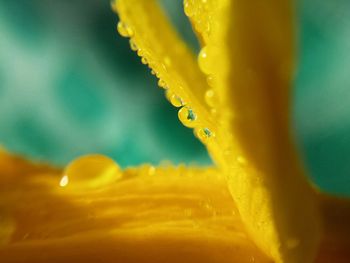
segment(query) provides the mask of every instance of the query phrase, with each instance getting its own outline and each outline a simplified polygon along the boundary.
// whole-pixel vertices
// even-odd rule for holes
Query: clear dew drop
[[[142,64],[148,64],[148,60],[144,57],[142,57],[141,60]]]
[[[138,47],[134,41],[132,40],[134,39],[130,39],[129,44],[130,42],[130,46],[133,51],[138,51]]]
[[[184,11],[186,15],[186,16],[191,17],[194,15],[195,11],[194,4],[193,6],[192,0],[185,0],[184,3]]]
[[[215,107],[217,103],[216,99],[216,95],[214,91],[215,90],[210,89],[206,91],[205,96],[205,100],[208,105],[209,106],[213,108]]]
[[[214,79],[213,75],[208,75],[206,79],[207,83],[210,87],[214,87],[215,86]]]
[[[184,126],[189,127],[194,127],[196,124],[197,116],[193,110],[189,107],[185,106],[180,109],[178,113],[178,116],[180,120],[183,124]]]
[[[162,88],[166,89],[166,82],[164,80],[160,79],[158,81],[158,86]]]
[[[208,49],[207,47],[203,47],[199,53],[198,56],[198,63],[199,67],[205,74],[209,74],[210,73],[210,69],[208,63]]]
[[[143,57],[144,53],[144,50],[143,50],[139,48],[137,51],[137,55],[140,57]]]
[[[60,179],[59,186],[66,188],[72,187],[75,188],[92,188],[92,189],[107,185],[114,182],[122,177],[122,173],[118,165],[111,159],[105,156],[101,155],[88,155],[79,158],[71,162],[65,169],[62,178]]]
[[[60,186],[62,187],[66,187],[68,185],[69,181],[69,177],[67,175],[63,175],[59,183]]]
[[[117,27],[117,29],[120,35],[124,37],[132,37],[134,34],[134,32],[132,28],[125,23],[121,21],[119,21]]]
[[[200,68],[205,74],[209,74],[210,72],[210,66],[208,60],[208,49],[207,47],[203,47],[200,52],[198,56],[198,63]]]
[[[199,139],[201,141],[204,143],[205,143],[211,138],[215,136],[215,134],[208,128],[199,128],[195,130],[195,134]]]
[[[184,103],[182,99],[180,99],[182,98],[176,95],[176,94],[169,90],[167,90],[165,94],[168,101],[175,107],[180,107],[184,105]]]

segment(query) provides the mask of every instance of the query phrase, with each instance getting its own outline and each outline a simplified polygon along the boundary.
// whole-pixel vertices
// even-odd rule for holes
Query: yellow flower
[[[323,196],[310,185],[299,162],[292,139],[289,118],[290,85],[293,77],[294,59],[293,8],[291,2],[286,0],[247,1],[229,0],[189,0],[184,2],[185,12],[191,21],[202,47],[197,59],[173,29],[155,0],[118,0],[113,6],[120,16],[118,30],[124,37],[130,37],[131,48],[139,54],[143,63],[148,64],[159,79],[159,86],[165,89],[167,97],[174,106],[179,107],[179,118],[184,125],[194,129],[194,133],[206,146],[217,166],[210,168],[164,166],[156,168],[150,165],[122,170],[109,158],[97,155],[81,157],[62,170],[27,162],[19,158],[11,156],[4,151],[0,153],[0,258],[6,262],[204,262],[314,262],[340,262],[349,259],[350,233],[350,201]]]

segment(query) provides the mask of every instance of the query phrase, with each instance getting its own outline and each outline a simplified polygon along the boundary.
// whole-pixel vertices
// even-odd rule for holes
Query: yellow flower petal
[[[0,258],[5,262],[69,262],[73,260],[79,262],[153,262],[218,262],[270,262],[247,237],[225,182],[218,172],[213,168],[155,167],[147,165],[122,171],[107,157],[96,155],[79,158],[61,172],[43,175],[39,170],[37,174],[23,170],[21,175],[14,173],[8,175],[6,181],[0,176],[0,187],[1,193],[0,206],[6,213],[1,216],[14,227],[5,229],[12,231],[6,242],[0,243]],[[69,178],[68,185],[60,185],[61,178],[67,174]],[[10,162],[24,164],[23,160],[7,158]],[[32,171],[30,163],[26,163],[28,171]],[[101,183],[96,185],[96,179],[101,177]],[[0,166],[0,175],[4,172]]]
[[[205,93],[209,88],[204,75],[199,69],[197,65],[195,56],[189,49],[175,31],[159,6],[154,0],[118,0],[113,4],[113,8],[118,12],[120,20],[118,27],[118,31],[122,35],[130,38],[131,44],[131,48],[136,51],[142,57],[141,61],[149,66],[159,79],[159,85],[167,90],[167,97],[174,106],[179,107],[186,105],[184,110],[178,116],[185,126],[206,128],[210,130],[217,125],[209,113],[209,108],[206,104],[204,98]],[[194,118],[190,118],[191,113]],[[190,114],[186,114],[189,110]]]
[[[278,262],[312,262],[318,247],[320,235],[320,218],[317,205],[313,191],[309,185],[298,159],[292,138],[289,115],[290,111],[291,92],[290,88],[293,79],[294,53],[293,7],[290,1],[269,0],[264,2],[254,1],[249,2],[234,1],[230,8],[231,22],[227,36],[227,43],[231,64],[228,79],[229,83],[234,83],[229,91],[230,102],[229,106],[234,115],[230,123],[238,148],[238,154],[245,157],[249,166],[243,169],[243,173],[231,172],[229,187],[239,208],[242,218],[259,245]]]

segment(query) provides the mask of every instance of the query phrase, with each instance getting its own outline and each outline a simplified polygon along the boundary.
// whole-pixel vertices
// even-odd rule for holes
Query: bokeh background
[[[78,156],[89,153],[102,153],[111,157],[124,167],[147,162],[157,164],[167,159],[173,163],[207,165],[211,162],[204,148],[194,137],[191,130],[183,127],[177,119],[177,112],[164,98],[163,92],[156,86],[156,80],[140,62],[138,57],[130,50],[128,42],[116,33],[117,16],[111,11],[109,0],[0,0],[0,143],[9,150],[36,160],[48,161],[57,165],[64,165]],[[293,119],[297,141],[306,164],[315,183],[326,191],[350,196],[350,2],[346,0],[305,0],[298,3],[299,64],[295,83]],[[182,0],[160,0],[179,31],[196,52],[198,46],[190,26],[182,11]]]

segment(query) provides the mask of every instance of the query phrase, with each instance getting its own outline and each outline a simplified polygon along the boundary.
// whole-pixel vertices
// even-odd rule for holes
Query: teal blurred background
[[[37,160],[49,161],[59,165],[65,164],[76,157],[88,153],[101,153],[111,156],[123,167],[147,162],[158,164],[163,160],[169,160],[173,163],[210,164],[210,160],[204,148],[194,137],[191,130],[185,128],[177,120],[177,112],[164,98],[163,92],[157,87],[155,79],[130,49],[127,40],[120,37],[116,32],[117,17],[111,12],[109,0],[15,0],[0,0],[0,142],[10,150]],[[295,85],[293,117],[297,140],[313,179],[323,190],[350,196],[350,54],[350,2],[346,0],[320,1],[307,0],[299,3],[298,12],[300,43],[299,65]],[[163,0],[162,2],[181,33],[194,49],[198,47],[188,22],[182,12],[182,0]]]

